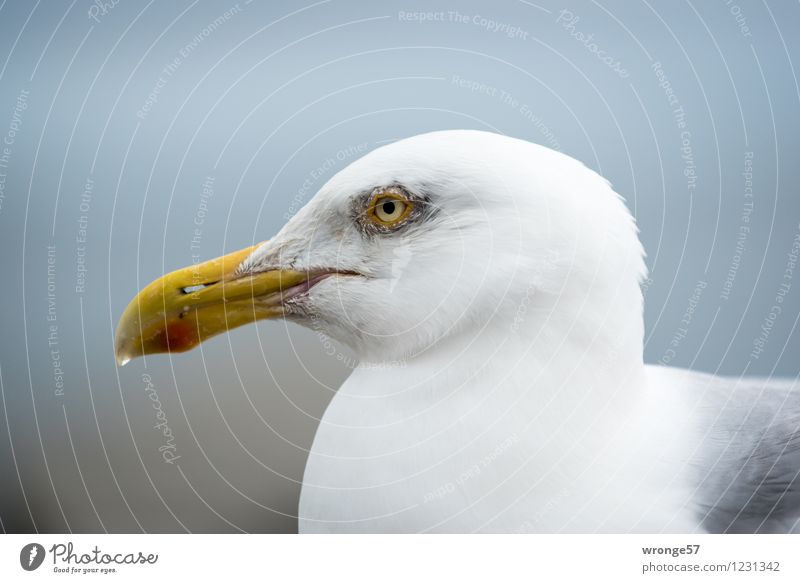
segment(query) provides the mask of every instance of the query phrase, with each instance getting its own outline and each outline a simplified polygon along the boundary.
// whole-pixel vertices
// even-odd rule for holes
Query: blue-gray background
[[[155,357],[117,369],[111,350],[114,324],[137,288],[168,270],[266,239],[338,169],[384,143],[432,129],[487,128],[561,149],[608,177],[636,213],[652,274],[646,285],[647,360],[726,374],[798,375],[800,283],[791,279],[800,219],[800,98],[796,69],[800,7],[796,2],[712,1],[493,2],[209,2],[41,2],[7,0],[0,4],[0,226],[2,293],[0,457],[0,519],[4,531],[293,531],[302,470],[318,417],[354,362],[350,353],[313,333],[277,321],[239,329],[179,358]],[[175,463],[165,463],[152,397],[155,393],[171,432]]]

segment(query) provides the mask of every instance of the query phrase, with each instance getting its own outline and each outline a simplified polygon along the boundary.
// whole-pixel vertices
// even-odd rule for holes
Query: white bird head
[[[641,316],[639,283],[646,270],[634,223],[623,203],[603,178],[568,156],[525,141],[480,131],[443,131],[416,136],[376,149],[338,173],[270,241],[163,277],[146,288],[130,303],[117,329],[116,350],[120,363],[142,354],[190,349],[212,335],[258,319],[285,317],[329,334],[351,346],[363,359],[395,359],[411,357],[448,337],[468,334],[499,325],[509,334],[535,334],[543,319],[556,317],[597,326],[620,304]]]

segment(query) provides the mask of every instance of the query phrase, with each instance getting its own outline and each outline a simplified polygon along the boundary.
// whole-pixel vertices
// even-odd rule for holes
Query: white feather
[[[350,345],[363,361],[334,397],[321,422],[307,464],[299,509],[301,531],[394,532],[685,532],[723,529],[727,515],[733,530],[756,530],[753,522],[735,522],[729,511],[714,513],[714,477],[730,475],[731,464],[705,473],[697,469],[719,452],[706,443],[724,440],[727,429],[713,421],[717,400],[698,401],[712,382],[702,375],[642,365],[642,282],[646,271],[635,225],[623,202],[604,179],[566,155],[520,140],[478,131],[448,131],[422,135],[377,149],[333,177],[272,241],[248,259],[249,269],[333,267],[363,273],[367,278],[333,277],[317,285],[297,306],[296,320],[322,330]],[[434,213],[394,234],[370,236],[360,232],[351,214],[354,197],[394,183],[427,197]],[[792,510],[764,519],[761,529],[790,530]],[[757,452],[755,440],[742,442]],[[797,496],[793,481],[786,489]]]

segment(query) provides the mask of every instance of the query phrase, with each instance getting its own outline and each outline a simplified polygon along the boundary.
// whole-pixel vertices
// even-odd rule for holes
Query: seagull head
[[[410,358],[451,337],[473,335],[499,326],[507,334],[535,334],[549,318],[598,322],[620,301],[641,317],[639,282],[644,273],[642,251],[630,213],[605,180],[570,157],[535,144],[487,132],[463,130],[423,134],[378,148],[336,174],[275,236],[263,243],[167,274],[144,288],[130,303],[117,325],[116,354],[119,364],[145,354],[187,351],[212,336],[261,319],[285,318],[320,331],[349,345],[363,358],[380,360]]]

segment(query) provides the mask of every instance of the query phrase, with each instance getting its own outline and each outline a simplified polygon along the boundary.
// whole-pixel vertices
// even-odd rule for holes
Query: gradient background
[[[800,6],[795,2],[745,0],[700,2],[619,1],[555,3],[548,0],[483,2],[185,2],[51,2],[8,0],[0,3],[0,141],[0,208],[2,287],[0,350],[0,523],[5,532],[293,531],[302,470],[319,416],[355,361],[347,350],[307,330],[275,321],[237,330],[185,355],[153,357],[117,369],[113,356],[113,329],[123,309],[139,287],[169,270],[267,239],[332,175],[358,156],[387,142],[426,131],[453,128],[489,129],[558,148],[610,178],[637,216],[652,275],[646,286],[647,360],[724,374],[798,376],[800,281],[776,299],[800,224],[800,94],[794,62],[798,58]],[[176,463],[164,463],[147,378],[153,385],[174,436]],[[679,126],[653,63],[659,63],[686,117]],[[602,62],[578,33],[620,63],[617,71]],[[410,21],[402,13],[439,11],[439,21]],[[769,338],[757,359],[750,355],[767,319]],[[746,160],[752,154],[752,198],[746,197]],[[63,371],[63,395],[57,393],[54,363]],[[483,18],[505,25],[494,32]],[[81,264],[86,286],[77,290]],[[214,195],[202,196],[210,178]]]

